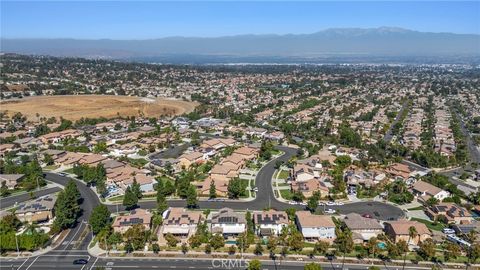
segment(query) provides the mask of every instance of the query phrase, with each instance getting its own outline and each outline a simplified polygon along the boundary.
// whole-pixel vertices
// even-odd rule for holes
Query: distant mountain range
[[[421,57],[433,59],[438,58],[467,59],[480,57],[480,35],[472,34],[461,34],[421,32],[393,27],[365,28],[334,28],[310,34],[262,35],[243,35],[207,38],[193,37],[172,37],[144,40],[113,40],[107,39],[95,40],[73,39],[1,39],[1,51],[25,54],[39,54],[43,55],[117,59],[139,59],[144,61],[181,62],[185,63],[198,61],[203,62],[216,62],[220,60],[240,62],[247,60],[254,60],[261,61],[268,59],[283,62],[286,58],[290,61],[313,61],[325,59],[408,59]]]

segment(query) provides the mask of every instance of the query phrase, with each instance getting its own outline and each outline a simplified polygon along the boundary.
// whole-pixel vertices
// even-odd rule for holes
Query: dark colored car
[[[73,264],[78,265],[78,264],[83,265],[88,263],[88,260],[84,259],[77,259],[73,261]]]

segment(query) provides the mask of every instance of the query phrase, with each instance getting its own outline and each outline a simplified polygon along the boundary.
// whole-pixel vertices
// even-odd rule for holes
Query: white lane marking
[[[79,227],[77,229],[71,240],[69,241],[64,250],[66,250],[74,239],[75,239],[75,237],[78,233],[82,227],[84,223],[83,224],[83,219],[82,222],[81,222]]]
[[[27,258],[19,267],[18,269],[22,269],[20,268],[31,258]]]
[[[26,269],[27,270],[31,267],[40,256],[39,256],[35,258],[32,262]]]
[[[94,267],[99,258],[100,257],[96,257],[96,258],[94,262],[90,268],[90,269],[94,269]]]

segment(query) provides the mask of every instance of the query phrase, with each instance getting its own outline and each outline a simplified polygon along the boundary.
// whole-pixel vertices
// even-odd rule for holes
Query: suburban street
[[[94,192],[82,182],[75,181],[83,199],[81,206],[83,213],[79,218],[76,227],[72,228],[61,244],[54,249],[43,255],[20,259],[9,258],[0,260],[0,269],[27,269],[91,269],[95,266],[103,266],[109,269],[119,268],[124,269],[152,268],[157,269],[215,269],[211,259],[171,259],[168,264],[160,263],[169,259],[124,258],[120,259],[104,258],[93,258],[88,254],[87,249],[92,237],[92,233],[87,233],[88,220],[92,210],[95,206],[100,204],[100,200]],[[274,195],[271,183],[276,161],[286,161],[296,154],[296,149],[279,145],[277,148],[285,153],[265,165],[258,173],[256,179],[256,186],[259,190],[255,199],[247,202],[241,201],[199,201],[199,209],[219,209],[225,207],[241,210],[262,210],[267,207],[283,210],[289,208],[304,209],[304,206],[288,204],[277,200]],[[402,210],[395,206],[380,202],[358,202],[340,206],[327,206],[343,214],[354,212],[361,214],[368,214],[379,219],[385,220],[396,219],[404,215]],[[264,264],[264,269],[303,269],[303,262],[292,262],[275,266],[269,261]],[[44,177],[50,181],[65,186],[71,178],[47,172]],[[140,202],[139,207],[147,209],[156,209],[156,201]],[[174,207],[184,207],[186,203],[182,200],[172,200],[167,203]],[[73,265],[73,259],[89,259],[88,265]],[[114,212],[118,210],[124,212],[124,206],[109,205],[109,211]],[[340,269],[339,265],[325,264],[324,269]],[[366,266],[350,265],[347,269],[366,269]],[[28,200],[29,198],[20,197],[16,199]],[[230,269],[245,269],[236,267]],[[221,267],[218,269],[227,269]]]
[[[231,258],[144,258],[140,257],[136,258],[94,258],[90,256],[85,252],[71,252],[67,254],[51,254],[25,259],[0,259],[0,269],[10,270],[9,269],[24,270],[34,269],[37,270],[60,269],[78,269],[93,270],[97,267],[105,267],[105,269],[210,269],[246,269],[247,265],[247,261],[231,256]],[[287,257],[286,261],[278,259],[275,262],[271,260],[262,260],[262,269],[267,270],[302,270],[305,264],[309,262],[314,261],[321,264],[323,268],[327,270],[342,269],[341,261],[327,262],[320,262],[316,259],[301,261],[296,261]],[[343,270],[365,270],[372,265],[365,261],[365,264],[357,264],[345,263]],[[86,259],[90,261],[85,265],[75,265],[72,263],[74,259]],[[407,265],[404,269],[431,269],[431,267],[422,267],[418,265]],[[384,265],[379,267],[386,270],[402,269],[402,266],[386,266]]]
[[[387,143],[391,141],[393,137],[392,131],[394,126],[400,119],[400,118],[404,111],[407,107],[408,101],[407,101],[402,104],[402,107],[397,114],[394,120],[391,124],[383,139]]]
[[[15,206],[16,203],[20,203],[31,199],[31,197],[30,193],[24,193],[17,195],[13,195],[3,198],[0,199],[0,209],[4,209],[9,208],[13,206]],[[46,195],[50,194],[55,193],[61,190],[61,188],[59,187],[51,187],[53,188],[48,188],[39,190],[37,191],[33,191],[33,194],[35,198]]]

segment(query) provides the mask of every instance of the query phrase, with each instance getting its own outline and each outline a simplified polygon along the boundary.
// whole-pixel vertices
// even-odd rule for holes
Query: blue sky
[[[307,2],[283,2],[269,1],[265,2],[227,1],[205,2],[198,1],[188,2],[169,2],[153,1],[141,2],[119,1],[87,1],[83,2],[65,1],[54,1],[50,2],[40,1],[1,1],[1,37],[16,38],[32,38],[145,39],[172,36],[196,36],[205,37],[244,34],[265,34],[310,33],[329,28],[340,27],[362,27],[396,26],[420,31],[466,33],[480,34],[480,1],[468,2],[425,1],[415,2],[400,1],[346,2],[311,1]]]

